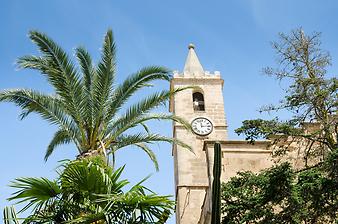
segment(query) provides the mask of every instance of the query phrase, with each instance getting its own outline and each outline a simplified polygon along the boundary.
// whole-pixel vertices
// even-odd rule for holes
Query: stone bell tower
[[[194,45],[190,44],[188,53],[183,72],[179,73],[175,72],[174,76],[171,82],[171,89],[182,87],[193,86],[193,88],[180,92],[173,97],[170,102],[170,111],[190,122],[191,122],[194,133],[185,130],[178,122],[173,124],[173,136],[192,146],[193,153],[179,146],[174,145],[173,150],[175,174],[176,203],[176,224],[197,224],[201,215],[201,209],[205,202],[206,198],[206,192],[209,186],[208,171],[206,156],[203,146],[205,140],[227,140],[227,125],[225,117],[223,95],[222,91],[223,87],[223,81],[218,71],[212,74],[204,70],[196,54]]]

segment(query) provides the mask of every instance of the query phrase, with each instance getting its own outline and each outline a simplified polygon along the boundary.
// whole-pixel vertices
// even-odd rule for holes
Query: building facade
[[[211,194],[210,194],[212,179],[213,155],[213,145],[216,140],[222,144],[222,181],[227,181],[239,171],[249,170],[255,172],[270,167],[273,163],[271,156],[271,150],[268,149],[269,141],[257,141],[254,145],[246,143],[248,141],[228,140],[226,116],[224,110],[223,87],[224,82],[219,72],[210,73],[205,71],[197,56],[193,45],[189,45],[189,50],[183,72],[175,72],[171,84],[172,89],[183,87],[191,87],[175,95],[170,101],[170,111],[190,122],[192,126],[193,133],[187,130],[181,125],[177,123],[173,123],[173,134],[175,138],[179,139],[192,146],[193,152],[176,145],[173,146],[173,151],[175,175],[176,205],[176,224],[199,224],[210,223],[211,201]]]

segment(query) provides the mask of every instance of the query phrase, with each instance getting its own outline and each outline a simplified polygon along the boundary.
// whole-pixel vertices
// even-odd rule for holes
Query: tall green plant
[[[40,56],[30,55],[21,57],[17,61],[19,68],[36,70],[45,76],[54,89],[55,93],[47,94],[31,89],[11,89],[0,92],[0,102],[11,102],[22,108],[21,119],[26,118],[30,113],[35,113],[51,124],[56,125],[58,129],[47,148],[45,159],[47,160],[57,147],[63,144],[74,143],[80,156],[89,156],[95,154],[102,154],[106,155],[113,154],[118,150],[127,146],[134,145],[145,152],[158,168],[156,157],[148,143],[161,142],[174,143],[190,149],[189,146],[178,140],[150,132],[146,124],[150,120],[171,120],[183,124],[186,128],[190,128],[188,123],[182,119],[172,114],[158,113],[150,113],[153,109],[166,103],[170,97],[183,89],[166,90],[154,93],[144,98],[140,97],[138,101],[130,106],[126,106],[129,99],[140,90],[151,86],[151,82],[157,80],[169,81],[171,77],[170,72],[162,67],[152,66],[143,68],[128,77],[120,84],[116,84],[116,47],[111,30],[108,30],[105,36],[102,48],[101,58],[98,63],[94,64],[88,51],[82,47],[77,47],[74,52],[78,62],[77,66],[68,56],[67,53],[48,36],[38,31],[29,31],[29,37],[37,46],[41,54]],[[143,128],[144,132],[129,131],[137,127]]]
[[[214,159],[213,174],[212,195],[212,211],[211,224],[220,224],[221,222],[221,185],[220,181],[221,173],[221,146],[218,142],[214,144]]]

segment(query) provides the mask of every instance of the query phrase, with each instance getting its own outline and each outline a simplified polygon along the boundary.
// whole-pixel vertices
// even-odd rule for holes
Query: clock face
[[[207,135],[211,133],[213,129],[213,126],[210,120],[206,119],[208,118],[199,117],[194,119],[191,124],[192,126],[192,130],[197,134],[203,136]]]

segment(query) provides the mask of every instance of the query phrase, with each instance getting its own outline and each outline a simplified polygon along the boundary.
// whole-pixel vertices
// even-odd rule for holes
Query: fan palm
[[[160,196],[142,186],[142,181],[134,186],[128,191],[124,193],[123,188],[128,184],[128,180],[119,180],[124,167],[118,169],[114,171],[112,167],[106,164],[102,156],[92,156],[81,160],[77,160],[67,163],[62,171],[58,180],[49,180],[45,178],[17,178],[10,186],[18,189],[9,200],[16,200],[20,203],[27,203],[20,212],[28,209],[32,209],[32,214],[23,219],[23,223],[113,223],[126,224],[149,223],[164,223],[172,212],[174,203],[170,200],[170,196]],[[7,212],[5,215],[15,217],[15,214]],[[5,220],[16,220],[7,218]]]
[[[149,132],[146,122],[150,120],[171,120],[181,123],[184,127],[189,128],[189,124],[180,118],[172,114],[160,113],[150,113],[153,109],[165,103],[172,95],[185,89],[178,89],[156,92],[125,109],[126,102],[139,90],[149,86],[153,80],[170,80],[170,73],[166,68],[153,66],[143,68],[128,77],[119,85],[115,84],[116,68],[116,48],[111,30],[107,30],[104,40],[101,58],[97,65],[94,64],[87,50],[81,46],[74,50],[78,63],[77,67],[67,55],[54,41],[44,34],[36,31],[31,31],[28,36],[37,46],[42,56],[27,55],[18,59],[17,63],[20,68],[34,69],[45,75],[50,84],[54,87],[55,94],[49,95],[30,89],[13,89],[0,92],[0,102],[13,102],[22,109],[21,120],[34,111],[50,123],[59,126],[48,146],[45,155],[45,161],[58,146],[63,144],[74,143],[80,156],[95,154],[114,154],[117,150],[130,145],[134,145],[146,152],[157,168],[158,166],[155,155],[149,147],[149,143],[161,141],[178,144],[189,149],[189,146],[178,140]],[[134,127],[143,127],[145,132],[129,132]]]

